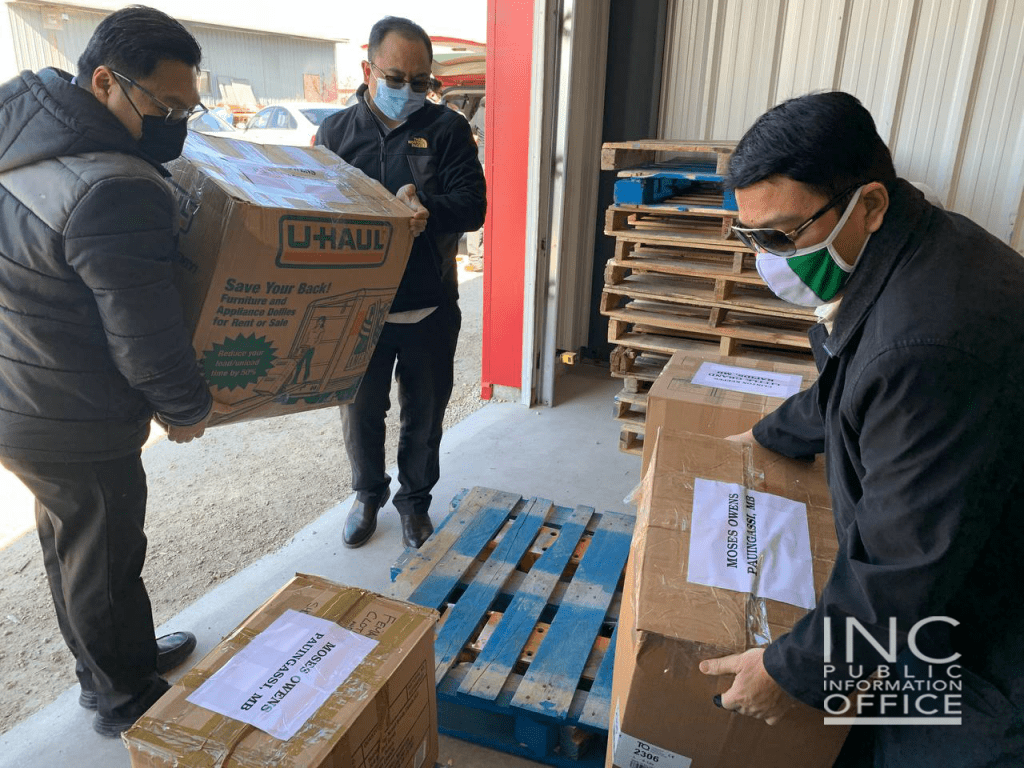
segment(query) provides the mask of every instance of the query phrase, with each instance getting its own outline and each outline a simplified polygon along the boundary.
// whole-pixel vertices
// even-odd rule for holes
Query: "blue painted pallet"
[[[420,550],[406,552],[393,569],[393,596],[440,610],[443,617],[434,643],[440,728],[444,733],[557,766],[579,768],[604,765],[621,579],[631,539],[634,517],[581,507],[559,507],[550,501],[478,487],[456,496],[451,513]]]
[[[736,210],[736,200],[733,191],[722,189],[725,176],[716,172],[714,165],[690,164],[674,166],[661,165],[621,173],[614,186],[613,199],[616,204],[647,205],[659,203],[671,197],[679,195],[691,188],[699,182],[709,183],[721,190],[723,197],[722,208],[732,211]]]

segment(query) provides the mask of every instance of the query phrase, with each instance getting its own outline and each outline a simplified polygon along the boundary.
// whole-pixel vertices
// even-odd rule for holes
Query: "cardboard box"
[[[792,573],[814,605],[830,573],[838,547],[822,461],[812,464],[790,460],[759,447],[700,435],[661,430],[647,477],[626,573],[614,666],[609,748],[606,765],[621,768],[659,768],[666,765],[694,768],[830,768],[844,741],[848,727],[823,724],[824,713],[800,703],[776,726],[716,707],[712,698],[730,688],[732,676],[710,677],[699,672],[700,660],[738,653],[782,635],[807,611],[801,607],[750,593],[768,589],[780,573]],[[785,519],[759,495],[748,515],[741,501],[733,507],[728,498],[695,512],[695,498],[705,499],[709,483],[738,484],[740,500],[753,492],[797,500],[806,506],[806,559],[784,557],[768,521]],[[746,592],[695,582],[702,565],[718,563],[717,573],[731,578],[730,552],[737,554],[741,572],[754,546],[758,586]],[[717,542],[708,547],[704,536],[710,519]],[[755,517],[753,544],[745,536],[750,517]],[[792,506],[792,523],[805,513]],[[738,538],[738,548],[729,547]]]
[[[745,432],[764,416],[776,409],[788,395],[783,393],[801,391],[812,385],[818,374],[813,362],[801,363],[775,363],[755,359],[720,356],[704,357],[677,351],[652,386],[648,398],[642,470],[647,470],[659,428],[723,437]],[[773,392],[774,396],[757,392]]]
[[[379,184],[322,147],[266,146],[190,132],[182,157],[168,166],[179,203],[179,249],[175,273],[200,365],[216,399],[236,407],[232,415],[216,417],[211,423],[219,424],[285,414],[351,401],[371,356],[408,260],[413,240],[409,228],[410,210]]]
[[[129,751],[133,768],[157,766],[244,768],[417,768],[434,766],[438,751],[433,639],[437,613],[423,607],[388,599],[364,590],[337,585],[315,576],[296,575],[180,680],[123,737]],[[373,649],[290,739],[282,741],[246,723],[192,704],[187,698],[289,609],[327,620],[377,642]],[[264,670],[267,680],[278,687],[259,688],[262,705],[289,692],[277,685],[274,668]],[[315,647],[300,646],[299,661],[307,665],[318,655]],[[289,665],[286,674],[296,676],[304,669],[296,664]],[[293,647],[281,648],[281,658],[288,658]]]

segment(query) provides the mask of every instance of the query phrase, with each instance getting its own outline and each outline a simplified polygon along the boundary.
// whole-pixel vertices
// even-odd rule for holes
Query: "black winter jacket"
[[[211,399],[183,322],[179,297],[172,283],[175,205],[162,168],[141,155],[137,143],[116,118],[87,91],[71,84],[68,74],[50,68],[35,74],[27,72],[0,86],[0,456],[42,462],[98,461],[125,455],[142,447],[154,410],[170,424],[187,425],[200,421],[210,409]]]
[[[925,622],[916,637],[918,648],[935,660],[961,653],[963,726],[883,726],[876,730],[876,767],[1024,765],[1024,605],[1019,594],[1024,583],[1024,259],[967,218],[933,207],[910,185],[900,180],[880,230],[873,235],[845,291],[831,334],[819,325],[810,334],[821,374],[815,385],[790,399],[753,428],[759,444],[795,458],[824,452],[839,542],[838,560],[816,608],[765,651],[765,668],[790,695],[822,708],[824,619],[831,618],[832,662],[845,669],[845,617],[855,617],[887,648],[889,617],[897,617],[899,672],[918,666],[907,633],[919,620],[942,616],[960,622],[955,628],[942,621]],[[855,632],[854,662],[872,669],[884,659]]]
[[[393,194],[406,184],[415,184],[420,200],[429,212],[427,229],[414,240],[409,261],[391,309],[396,312],[441,305],[458,299],[456,257],[461,233],[478,230],[483,224],[486,210],[486,186],[471,129],[464,118],[448,108],[428,102],[399,126],[385,135],[365,99],[367,87],[364,83],[357,91],[358,103],[325,119],[317,133],[316,142],[329,148],[344,160],[380,182]]]

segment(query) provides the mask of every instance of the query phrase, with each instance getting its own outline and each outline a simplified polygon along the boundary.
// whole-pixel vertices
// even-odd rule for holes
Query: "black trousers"
[[[393,502],[402,515],[429,512],[432,489],[439,478],[439,452],[444,414],[453,389],[454,359],[462,314],[456,303],[441,306],[417,324],[386,323],[353,403],[341,407],[345,445],[352,468],[353,489],[361,501],[369,503],[380,499],[392,479],[385,473],[385,418],[389,409],[392,370],[397,381],[401,423],[397,458],[401,487]]]
[[[140,704],[157,697],[167,686],[156,672],[157,651],[150,601],[141,577],[147,541],[143,530],[147,496],[146,479],[139,450],[123,458],[93,463],[45,463],[4,458],[0,461],[28,487],[35,497],[37,529],[59,628],[76,661],[76,672],[83,689],[97,692],[99,713],[110,716],[135,714]]]

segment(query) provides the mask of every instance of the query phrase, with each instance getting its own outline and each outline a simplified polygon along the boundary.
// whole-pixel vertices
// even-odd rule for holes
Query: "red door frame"
[[[521,388],[522,377],[527,187],[534,5],[533,0],[488,0],[487,101],[485,119],[485,165],[488,182],[488,208],[484,239],[485,257],[482,336],[481,397],[491,399],[495,386]]]

